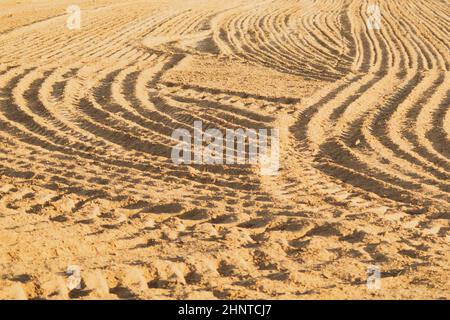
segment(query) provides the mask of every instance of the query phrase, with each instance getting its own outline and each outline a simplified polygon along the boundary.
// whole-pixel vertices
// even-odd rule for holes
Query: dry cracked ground
[[[245,298],[288,299],[360,298],[365,299],[450,299],[449,233],[450,203],[450,4],[443,0],[267,0],[174,0],[154,1],[60,0],[15,1],[3,0],[0,7],[0,299],[238,299]],[[261,176],[257,165],[174,165],[170,158],[171,148],[178,143],[170,136],[177,127],[192,130],[193,122],[201,120],[207,128],[280,128],[281,153],[279,175]],[[81,8],[81,29],[68,30],[66,8],[74,3]],[[381,269],[381,289],[371,290],[366,286],[367,270],[371,265]],[[81,287],[68,287],[67,267],[73,265],[81,267]],[[376,4],[381,12],[381,28],[370,28],[371,6]]]

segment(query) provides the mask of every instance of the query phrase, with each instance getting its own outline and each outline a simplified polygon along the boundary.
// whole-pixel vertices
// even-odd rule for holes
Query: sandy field
[[[0,1],[0,299],[450,299],[450,3],[444,0],[146,0],[8,1]],[[172,162],[173,132],[179,128],[192,129],[194,121],[202,121],[204,128],[232,129],[243,128],[278,128],[280,132],[280,167],[277,175],[260,175],[259,164],[176,165]],[[69,28],[67,6],[76,5],[81,9],[81,28]],[[370,267],[381,271],[376,287],[369,285]],[[374,27],[373,4],[382,13]]]

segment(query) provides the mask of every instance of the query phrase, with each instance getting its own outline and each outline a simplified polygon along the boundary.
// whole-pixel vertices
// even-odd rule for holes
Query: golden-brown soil
[[[0,2],[0,255],[0,298],[61,299],[73,298],[208,299],[434,298],[450,299],[450,70],[450,4],[442,0],[378,0],[382,15],[381,30],[367,28],[369,1],[351,0],[256,0],[76,1],[82,10],[81,30],[69,30],[66,25],[68,1],[7,1]],[[204,126],[222,129],[278,127],[281,131],[281,169],[277,176],[260,176],[256,166],[175,166],[169,157],[175,142],[170,136],[176,128],[191,128],[195,120],[203,120]],[[81,267],[82,289],[68,290],[66,272],[68,265]],[[366,270],[371,264],[381,269],[381,289],[368,290]]]

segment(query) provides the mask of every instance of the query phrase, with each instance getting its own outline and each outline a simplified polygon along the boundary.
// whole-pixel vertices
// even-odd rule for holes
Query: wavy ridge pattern
[[[374,298],[364,285],[368,263],[381,266],[388,289],[379,294],[384,298],[448,298],[449,267],[450,153],[450,35],[448,2],[437,0],[378,0],[383,22],[380,31],[368,28],[368,8],[375,1],[343,0],[259,0],[157,1],[135,0],[80,2],[83,10],[81,30],[67,30],[65,15],[55,11],[49,17],[0,33],[0,270],[0,298],[107,298],[130,299],[236,298],[259,299],[282,298]],[[204,129],[279,129],[281,150],[279,175],[261,177],[258,165],[174,165],[170,158],[172,147],[179,143],[171,137],[175,129],[193,130],[193,121],[202,121]],[[83,267],[83,288],[69,291],[60,279],[70,261]]]

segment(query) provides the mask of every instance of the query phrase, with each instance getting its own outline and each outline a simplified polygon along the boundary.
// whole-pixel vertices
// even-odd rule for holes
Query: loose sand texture
[[[23,299],[360,299],[450,299],[450,3],[443,0],[176,0],[152,1],[62,0],[6,1],[0,3],[0,298]],[[175,165],[170,152],[177,143],[171,135],[179,127],[192,131],[194,121],[202,121],[205,128],[232,129],[280,129],[280,170],[276,176],[260,175],[259,164],[227,165]],[[74,4],[81,8],[81,29],[69,29],[67,7]],[[380,287],[367,286],[369,267],[380,268]],[[80,268],[79,287],[72,285],[78,276],[66,274],[70,265]],[[374,3],[382,14],[378,23]]]

